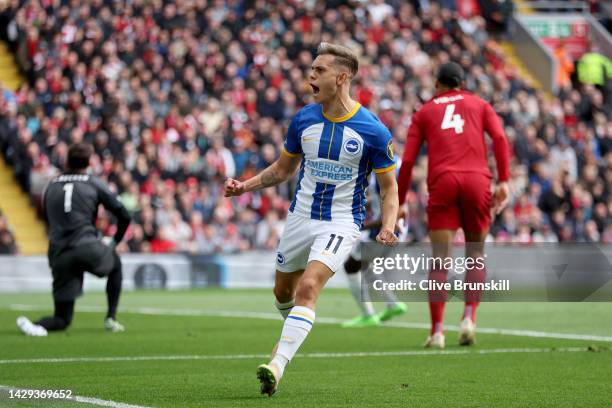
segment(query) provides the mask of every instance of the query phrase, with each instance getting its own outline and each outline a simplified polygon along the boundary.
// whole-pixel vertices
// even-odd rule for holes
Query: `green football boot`
[[[378,314],[379,320],[382,322],[387,321],[395,317],[406,313],[408,308],[406,304],[401,302],[397,302],[394,306],[388,307],[383,311]]]
[[[379,316],[375,314],[371,316],[359,316],[352,319],[343,323],[342,326],[344,328],[359,328],[377,326],[380,324],[380,320]]]

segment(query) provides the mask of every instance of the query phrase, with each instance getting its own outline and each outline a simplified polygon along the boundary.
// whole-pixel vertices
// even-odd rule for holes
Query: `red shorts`
[[[491,209],[492,203],[491,178],[483,174],[473,173],[448,172],[439,176],[429,188],[429,198],[427,211],[428,217],[428,230],[450,229],[455,230],[461,227],[465,232],[480,233],[488,230],[491,222]]]

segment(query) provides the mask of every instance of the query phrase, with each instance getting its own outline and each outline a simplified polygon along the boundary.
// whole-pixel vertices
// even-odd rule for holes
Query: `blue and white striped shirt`
[[[348,221],[356,223],[360,228],[365,216],[366,191],[368,184],[368,177],[372,170],[377,173],[389,171],[395,168],[392,140],[390,132],[375,115],[357,103],[351,112],[341,118],[331,118],[323,113],[321,105],[317,104],[307,105],[296,114],[290,125],[282,153],[291,156],[303,156],[296,192],[290,207],[290,212],[303,217],[325,221]]]

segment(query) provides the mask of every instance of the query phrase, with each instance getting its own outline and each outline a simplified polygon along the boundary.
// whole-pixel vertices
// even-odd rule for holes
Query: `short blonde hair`
[[[335,58],[335,63],[344,66],[349,69],[352,78],[357,74],[359,65],[358,59],[356,55],[350,48],[340,45],[323,42],[319,46],[317,50],[317,55],[333,55]]]

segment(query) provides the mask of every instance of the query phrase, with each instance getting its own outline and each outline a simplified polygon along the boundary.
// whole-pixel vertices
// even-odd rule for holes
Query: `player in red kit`
[[[404,203],[410,183],[412,169],[423,141],[427,143],[428,165],[427,181],[429,194],[427,211],[429,236],[432,244],[433,256],[443,258],[450,256],[452,241],[458,227],[463,229],[466,242],[466,259],[484,257],[484,242],[490,226],[492,211],[499,213],[507,202],[509,191],[507,181],[509,177],[509,150],[500,119],[489,103],[461,88],[464,74],[460,65],[451,62],[443,65],[439,71],[436,84],[436,96],[414,114],[408,134],[398,179],[400,205]],[[429,291],[429,302],[432,326],[425,347],[443,348],[445,344],[443,328],[444,309],[447,298],[446,291]],[[481,292],[465,290],[465,307],[460,327],[459,344],[464,345],[473,345],[475,337],[475,315]],[[497,166],[497,182],[493,196],[491,192],[492,175],[488,167],[485,131],[491,137]],[[485,282],[486,269],[475,266],[467,268],[465,282]],[[429,273],[429,280],[446,283],[447,270],[434,268]]]

